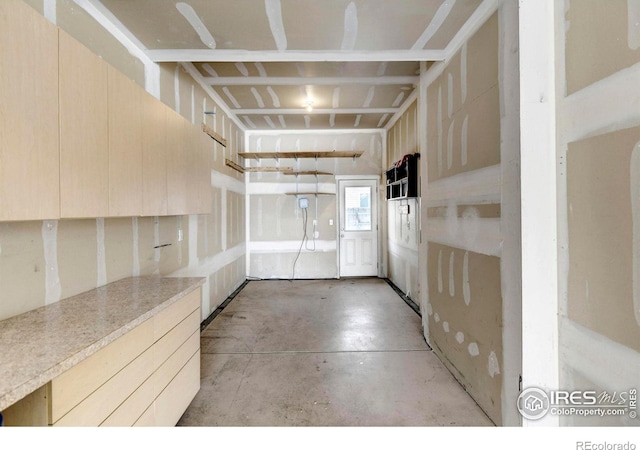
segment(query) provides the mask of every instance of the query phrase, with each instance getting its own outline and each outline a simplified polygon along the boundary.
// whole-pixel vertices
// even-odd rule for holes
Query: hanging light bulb
[[[311,98],[309,98],[305,101],[306,109],[309,113],[310,112],[313,110],[313,106],[314,102]]]

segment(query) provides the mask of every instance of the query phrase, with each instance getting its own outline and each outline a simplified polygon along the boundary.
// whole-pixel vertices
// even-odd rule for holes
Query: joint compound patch
[[[455,289],[454,268],[454,259],[455,255],[454,251],[451,251],[449,261],[449,293],[451,297],[455,297]]]
[[[492,351],[489,356],[488,361],[488,368],[489,374],[493,379],[496,375],[500,374],[500,371],[498,359],[494,351]]]
[[[632,225],[633,231],[632,240],[633,266],[632,264],[633,284],[633,304],[635,317],[638,325],[640,326],[640,141],[634,147],[631,157],[630,172],[630,180],[632,211]]]
[[[441,293],[443,292],[443,279],[442,274],[443,254],[441,249],[439,250],[438,261],[438,292]]]
[[[43,221],[42,230],[42,235],[44,247],[45,269],[45,304],[48,305],[56,302],[60,300],[61,292],[61,285],[59,276],[57,254],[57,237],[58,221],[54,220]]]
[[[469,271],[469,253],[468,251],[464,253],[463,266],[463,295],[465,304],[469,307],[470,301],[470,294]]]
[[[435,313],[434,318],[435,322],[438,323],[440,322],[440,317],[438,313]]]
[[[433,314],[433,309],[431,303],[428,303],[427,306],[427,312],[429,316],[432,316]]]
[[[459,344],[462,344],[464,342],[465,336],[464,338],[464,333],[460,332],[457,332],[455,336],[456,340]]]
[[[444,321],[442,325],[443,326],[443,330],[447,333],[449,333],[450,329],[449,327],[449,323],[446,321]]]
[[[471,356],[478,356],[480,352],[479,353],[479,348],[477,344],[478,343],[473,342],[468,345],[468,351]]]
[[[631,50],[637,50],[640,46],[640,0],[627,0],[628,6],[628,45]]]

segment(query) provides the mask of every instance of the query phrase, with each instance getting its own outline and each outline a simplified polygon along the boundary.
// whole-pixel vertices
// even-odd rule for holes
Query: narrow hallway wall
[[[388,237],[387,270],[388,278],[411,299],[418,303],[420,298],[420,285],[418,265],[418,251],[420,224],[420,198],[412,198],[396,201],[387,201],[387,229]],[[416,100],[387,132],[387,170],[395,162],[400,160],[406,154],[419,153],[418,142],[417,118],[418,114],[417,102]],[[405,210],[408,205],[408,214]]]
[[[422,228],[425,265],[421,268],[423,325],[428,341],[446,365],[496,424],[519,424],[519,418],[515,409],[520,369],[520,251],[518,110],[517,3],[508,0],[498,3],[497,9],[446,63],[432,64],[420,78],[426,85],[426,153],[422,159]]]

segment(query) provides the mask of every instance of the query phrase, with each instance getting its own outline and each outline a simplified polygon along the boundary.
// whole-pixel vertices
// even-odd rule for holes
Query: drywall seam
[[[500,370],[500,366],[496,353],[492,350],[488,358],[488,362],[487,367],[490,377],[493,378],[501,373]]]
[[[139,228],[138,217],[132,217],[133,251],[133,265],[132,276],[136,277],[140,275],[139,245]]]
[[[442,101],[442,91],[441,86],[438,86],[437,111],[437,162],[438,176],[441,176],[443,171],[443,134]]]
[[[48,20],[54,24],[57,24],[57,0],[43,0],[43,7],[44,17]]]
[[[267,86],[266,90],[269,94],[271,98],[272,102],[274,108],[279,108],[280,106],[280,101],[278,96],[271,86]],[[284,117],[281,115],[279,115],[279,118]]]
[[[166,276],[175,277],[187,276],[206,277],[223,269],[228,265],[233,263],[246,254],[244,242],[237,245],[213,256],[200,260],[200,264],[195,267],[188,267],[182,268]]]
[[[637,386],[640,369],[640,353],[632,349],[614,341],[567,318],[561,318],[560,325],[560,331],[562,335],[560,342],[560,359],[569,366],[604,389],[610,391],[619,391]],[[615,376],[612,376],[612,370],[615,370]]]
[[[438,255],[437,277],[438,287],[438,291],[441,295],[443,292],[443,254],[442,249],[440,249]]]
[[[411,93],[402,104],[397,112],[395,112],[391,119],[387,123],[383,129],[387,131],[391,129],[395,124],[404,114],[412,105],[418,98],[418,93],[419,95],[418,89],[414,89]],[[385,123],[384,122],[381,118],[381,123]],[[371,131],[378,130],[375,129]]]
[[[220,209],[221,223],[221,227],[220,231],[221,235],[221,246],[223,251],[227,250],[227,206],[228,208],[227,201],[227,192],[228,192],[226,188],[221,188],[221,204]]]
[[[255,87],[251,87],[250,90],[255,99],[257,104],[259,108],[264,108],[265,106],[264,100],[262,98],[260,94]]]
[[[284,253],[298,252],[300,245],[300,240],[289,240],[285,241],[250,241],[247,246],[248,252],[257,254]],[[332,252],[337,250],[337,244],[335,240],[321,240],[315,239],[315,252]],[[306,249],[303,245],[302,253],[306,251]]]
[[[388,239],[387,246],[388,244],[388,252],[395,256],[401,260],[406,261],[413,267],[418,267],[418,262],[419,254],[417,249],[409,247],[404,246],[398,243]]]
[[[447,136],[447,169],[450,170],[453,164],[453,134],[455,119],[452,119],[449,125]]]
[[[341,51],[352,51],[354,50],[358,32],[358,23],[357,8],[354,2],[350,2],[346,9],[344,17],[344,32],[341,47]]]
[[[61,296],[61,285],[58,268],[57,249],[57,240],[58,220],[43,221],[42,228],[42,233],[45,267],[45,306],[59,301]]]
[[[174,100],[175,110],[179,115],[180,113],[181,106],[180,101],[180,79],[179,81],[180,75],[180,65],[176,65],[174,72]]]
[[[560,103],[558,117],[559,124],[558,129],[560,143],[568,143],[584,139],[589,137],[640,125],[640,89],[634,89],[629,87],[640,86],[640,62],[594,83],[564,99]]]
[[[501,173],[502,169],[500,164],[466,172],[429,183],[426,191],[425,200],[426,206],[446,206],[452,200],[459,204],[477,204],[481,203],[498,204],[501,202]]]
[[[265,8],[271,31],[278,51],[283,51],[287,49],[288,44],[282,17],[281,3],[280,0],[265,0]]]
[[[161,249],[159,248],[160,242],[159,218],[156,216],[152,219],[154,219],[154,260],[156,267],[153,274],[159,274],[159,264],[161,256]]]
[[[446,219],[432,219],[427,219],[427,237],[430,242],[437,243],[490,256],[496,256],[500,257],[502,253],[502,236],[500,226],[500,219],[495,219],[475,218],[471,219],[459,218],[456,229],[452,231]],[[468,230],[473,230],[474,239],[469,239]]]
[[[468,159],[468,115],[465,115],[462,126],[461,135],[461,165],[466,166]]]
[[[461,102],[463,105],[466,101],[467,95],[467,89],[468,85],[467,80],[467,50],[468,46],[466,40],[461,49],[460,74],[461,98]]]
[[[183,240],[178,239],[177,245],[178,251],[178,265],[182,265],[183,257],[183,246],[184,248]],[[177,216],[177,226],[178,234],[182,236],[183,224],[183,216]]]
[[[463,291],[463,296],[465,304],[468,306],[470,305],[471,297],[470,291],[469,268],[469,253],[467,250],[464,255],[463,262],[463,281],[462,285]]]
[[[104,218],[96,218],[97,238],[97,287],[107,284],[106,262],[105,243],[105,239]]]
[[[449,275],[448,279],[449,283],[449,295],[452,297],[456,296],[455,295],[455,285],[454,268],[455,252],[451,250],[449,258]]]
[[[317,191],[325,193],[334,194],[336,193],[336,184],[328,182],[324,183],[265,183],[251,182],[248,187],[247,195],[271,195],[284,194],[294,192],[315,192]],[[312,197],[312,195],[307,195],[307,197]]]
[[[633,301],[635,318],[640,327],[640,141],[635,146],[632,153],[631,158],[630,170],[631,174],[630,180],[631,194],[632,226],[633,230],[632,245],[633,263],[632,267],[633,281]]]
[[[189,231],[188,250],[189,260],[188,264],[189,268],[193,268],[199,264],[198,251],[198,215],[188,215],[188,227]]]
[[[221,189],[225,189],[236,193],[242,195],[244,195],[246,191],[246,184],[243,182],[222,173],[212,170],[211,173],[211,183],[212,187]]]
[[[636,0],[627,0],[628,26],[628,45],[631,50],[637,50],[640,46],[640,1]]]
[[[449,15],[457,0],[447,0],[442,3],[421,35],[414,44],[411,49],[414,50],[422,50],[433,36],[435,35]]]
[[[452,73],[448,73],[447,78],[447,115],[449,119],[451,119],[453,112],[453,75]]]
[[[191,85],[191,93],[190,97],[191,101],[191,119],[190,119],[192,124],[196,124],[195,113],[195,107],[196,109],[195,102],[195,85]]]
[[[188,4],[184,2],[179,2],[174,6],[187,21],[197,33],[202,43],[206,46],[212,49],[216,49],[216,42],[212,35],[194,9]]]

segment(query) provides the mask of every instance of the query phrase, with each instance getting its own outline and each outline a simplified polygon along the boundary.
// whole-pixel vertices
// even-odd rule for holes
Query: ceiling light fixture
[[[313,110],[313,106],[314,102],[312,99],[308,98],[305,102],[306,109],[309,113],[310,112]]]

